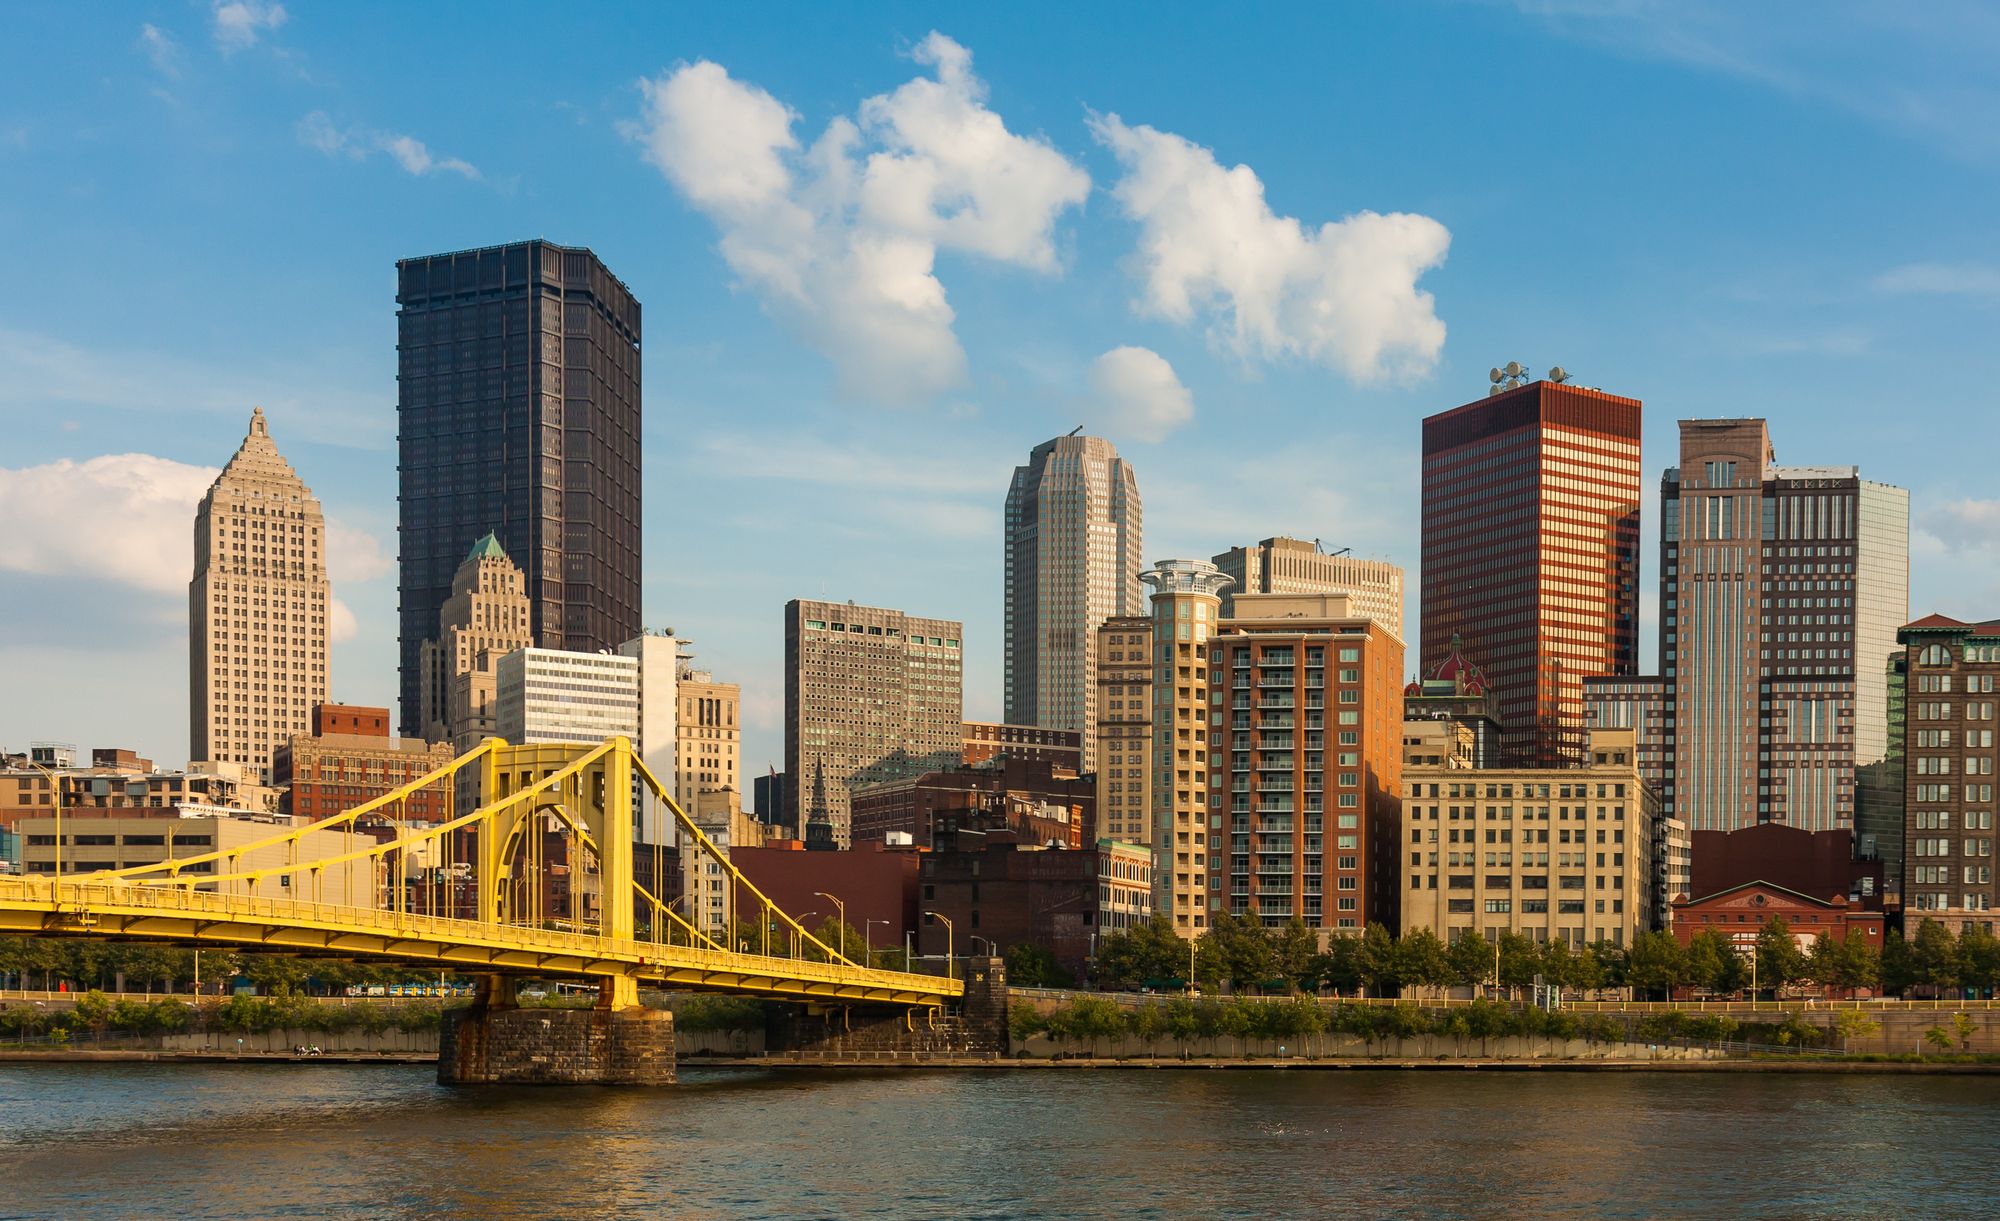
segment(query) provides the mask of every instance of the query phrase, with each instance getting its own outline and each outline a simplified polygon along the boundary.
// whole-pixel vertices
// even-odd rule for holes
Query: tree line
[[[187,992],[196,978],[196,951],[169,946],[0,936],[0,986],[20,990],[88,990],[178,993]],[[221,950],[200,950],[199,977],[208,984],[241,976],[265,994],[343,993],[348,987],[437,982],[438,971],[416,966],[373,966],[340,959],[300,958],[282,954],[240,953]]]
[[[1879,947],[1857,930],[1838,943],[1823,932],[1808,949],[1799,947],[1793,928],[1778,917],[1758,928],[1753,953],[1745,953],[1718,930],[1704,928],[1683,947],[1670,931],[1640,932],[1627,947],[1604,941],[1578,948],[1504,932],[1496,944],[1468,936],[1447,944],[1427,927],[1394,938],[1381,924],[1371,924],[1358,936],[1334,936],[1322,950],[1317,932],[1298,920],[1277,928],[1225,913],[1191,944],[1161,921],[1103,935],[1097,945],[1094,983],[1101,989],[1181,988],[1190,978],[1201,988],[1267,993],[1331,991],[1339,995],[1392,996],[1458,986],[1528,987],[1537,980],[1581,992],[1630,988],[1638,995],[1664,995],[1683,988],[1727,994],[1816,988],[1829,995],[1850,995],[1863,988],[1901,996],[1913,990],[2000,989],[2000,938],[1971,925],[1957,936],[1927,917],[1908,938],[1891,932]],[[1010,981],[1026,987],[1036,984],[1010,972]]]

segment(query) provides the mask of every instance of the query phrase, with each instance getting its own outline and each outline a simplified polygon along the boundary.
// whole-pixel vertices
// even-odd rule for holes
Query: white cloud
[[[198,502],[218,473],[218,468],[190,465],[146,454],[126,453],[77,461],[65,459],[38,466],[0,469],[0,537],[8,540],[0,550],[0,569],[37,576],[80,578],[133,587],[151,593],[185,595],[193,564],[193,521]]]
[[[219,468],[188,464],[144,453],[126,453],[0,470],[0,556],[0,570],[33,576],[100,581],[158,594],[185,595],[194,563],[193,527],[200,500],[220,472]],[[329,520],[326,525],[329,577],[335,584],[375,582],[393,573],[394,560],[380,540],[368,532]]]
[[[1213,339],[1243,359],[1306,358],[1361,380],[1424,373],[1434,365],[1446,335],[1430,294],[1415,286],[1420,275],[1444,261],[1451,235],[1441,223],[1419,214],[1362,212],[1312,229],[1271,211],[1262,182],[1248,166],[1223,167],[1210,151],[1179,136],[1105,116],[1092,116],[1092,133],[1116,155],[1125,172],[1112,194],[1142,229],[1136,261],[1144,279],[1138,307],[1178,323],[1208,315]]]
[[[171,79],[179,79],[183,74],[184,58],[178,43],[168,34],[150,23],[142,24],[139,45],[158,72]]]
[[[1899,295],[1944,295],[2000,298],[2000,268],[1971,264],[1914,263],[1893,268],[1876,277],[1874,285],[1878,291]]]
[[[376,152],[386,153],[411,175],[418,176],[441,172],[457,174],[471,181],[481,181],[482,175],[475,166],[459,158],[435,156],[423,142],[409,136],[354,127],[341,129],[324,111],[315,110],[303,117],[295,127],[300,142],[328,156],[344,156],[360,162]]]
[[[328,639],[330,643],[338,644],[353,640],[358,635],[358,626],[356,618],[350,609],[337,597],[330,597],[328,608]]]
[[[326,528],[326,548],[329,579],[336,584],[343,584],[375,581],[388,575],[395,570],[395,558],[376,536],[364,530],[328,521]]]
[[[1962,549],[1978,551],[2000,551],[2000,500],[1967,497],[1944,502],[1923,515],[1920,531],[1934,538],[1945,549]]]
[[[854,118],[836,117],[808,149],[792,132],[797,115],[767,92],[704,60],[642,82],[642,117],[627,127],[650,163],[720,229],[723,258],[770,312],[834,362],[847,396],[901,405],[929,401],[965,382],[965,357],[952,328],[955,316],[934,264],[940,249],[1050,274],[1059,270],[1052,230],[1060,214],[1087,198],[1089,176],[1046,142],[1010,132],[999,115],[985,107],[986,85],[972,73],[969,51],[935,31],[916,46],[912,57],[937,71],[862,102]]]
[[[1088,377],[1092,412],[1101,424],[1096,430],[1122,441],[1157,442],[1194,418],[1193,398],[1164,357],[1144,347],[1122,346],[1103,353],[1092,364]]]
[[[225,55],[246,49],[256,44],[265,33],[274,31],[287,21],[288,13],[282,5],[262,0],[214,0],[212,7],[213,36],[218,46]]]

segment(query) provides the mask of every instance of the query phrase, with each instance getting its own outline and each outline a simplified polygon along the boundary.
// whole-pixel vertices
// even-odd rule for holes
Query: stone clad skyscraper
[[[425,641],[422,649],[421,736],[432,742],[450,742],[462,753],[496,732],[495,677],[498,660],[509,652],[534,645],[522,573],[489,532],[474,545],[455,575],[451,594],[441,611],[433,639]]]
[[[1681,462],[1662,478],[1660,661],[1670,720],[1666,810],[1695,831],[1729,831],[1767,821],[1814,831],[1854,827],[1856,769],[1880,763],[1890,754],[1890,662],[1908,606],[1908,492],[1862,479],[1856,466],[1778,467],[1763,419],[1681,420]]]
[[[247,436],[200,502],[194,526],[194,570],[189,589],[190,707],[190,759],[242,765],[268,775],[273,748],[309,731],[312,709],[327,700],[329,585],[326,572],[324,519],[319,501],[276,448],[261,408],[253,411]]]
[[[422,731],[423,644],[435,638],[442,609],[467,550],[489,532],[522,569],[536,646],[577,652],[609,649],[640,634],[641,458],[640,305],[592,251],[535,241],[398,262],[401,729],[408,736]]]
[[[1079,731],[1083,742],[1082,768],[1086,773],[1096,768],[1096,629],[1109,617],[1147,614],[1140,584],[1143,516],[1135,473],[1107,439],[1072,435],[1041,443],[1014,473],[1005,504],[1005,604],[1004,609],[1005,719],[1011,723]]]

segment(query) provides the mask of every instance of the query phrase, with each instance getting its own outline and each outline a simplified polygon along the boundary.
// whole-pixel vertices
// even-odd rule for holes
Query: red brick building
[[[1099,900],[1100,852],[1040,848],[1016,843],[1007,832],[992,832],[984,841],[926,854],[922,860],[921,912],[937,912],[952,923],[925,920],[919,928],[917,946],[923,956],[988,954],[1002,957],[1011,946],[1024,943],[1047,948],[1065,969],[1081,978],[1094,948]]]
[[[272,784],[282,789],[281,812],[316,819],[337,814],[417,779],[451,762],[455,756],[451,744],[390,737],[390,711],[386,708],[321,703],[311,713],[312,734],[295,736],[274,750],[271,765]],[[402,818],[407,821],[442,822],[453,817],[453,793],[450,781],[442,780],[414,793],[403,803]]]
[[[1732,832],[1696,831],[1691,836],[1690,899],[1701,899],[1755,880],[1802,894],[1830,900],[1842,896],[1854,907],[1882,911],[1882,862],[1853,859],[1853,833],[1845,828],[1814,832],[1778,823],[1763,823]]]
[[[963,723],[963,763],[969,766],[983,766],[1002,756],[1046,762],[1081,772],[1082,736],[1081,731],[1046,728],[1038,726],[967,721]]]
[[[833,894],[845,905],[846,923],[878,948],[902,945],[918,922],[918,852],[906,849],[888,849],[876,844],[843,851],[808,851],[797,841],[783,841],[763,847],[731,849],[730,859],[746,879],[781,909],[811,930],[837,914],[835,905],[814,892]],[[738,887],[732,906],[737,922],[755,924],[756,898],[746,889]]]
[[[1073,848],[1096,841],[1096,788],[1094,780],[1079,777],[1073,769],[1042,761],[1008,755],[987,766],[946,769],[854,789],[850,799],[854,844],[882,844],[890,833],[906,833],[917,848],[932,847],[934,826],[947,816],[957,825],[967,825],[968,819],[1003,819],[1035,843],[1056,838]]]
[[[1844,941],[1850,931],[1860,931],[1879,951],[1884,931],[1884,914],[1878,909],[1868,911],[1841,894],[1824,900],[1766,882],[1748,881],[1696,900],[1680,899],[1673,902],[1673,933],[1684,947],[1703,931],[1715,931],[1730,939],[1742,953],[1753,953],[1758,934],[1773,917],[1784,919],[1802,951],[1809,951],[1822,932],[1836,942]]]

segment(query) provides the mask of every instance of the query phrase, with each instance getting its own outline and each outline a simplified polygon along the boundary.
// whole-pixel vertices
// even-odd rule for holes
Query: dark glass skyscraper
[[[455,569],[474,542],[490,531],[524,570],[534,638],[541,647],[580,650],[609,649],[640,634],[641,458],[640,304],[593,252],[537,240],[398,262],[401,729],[408,736],[420,732],[421,644],[436,635]]]

